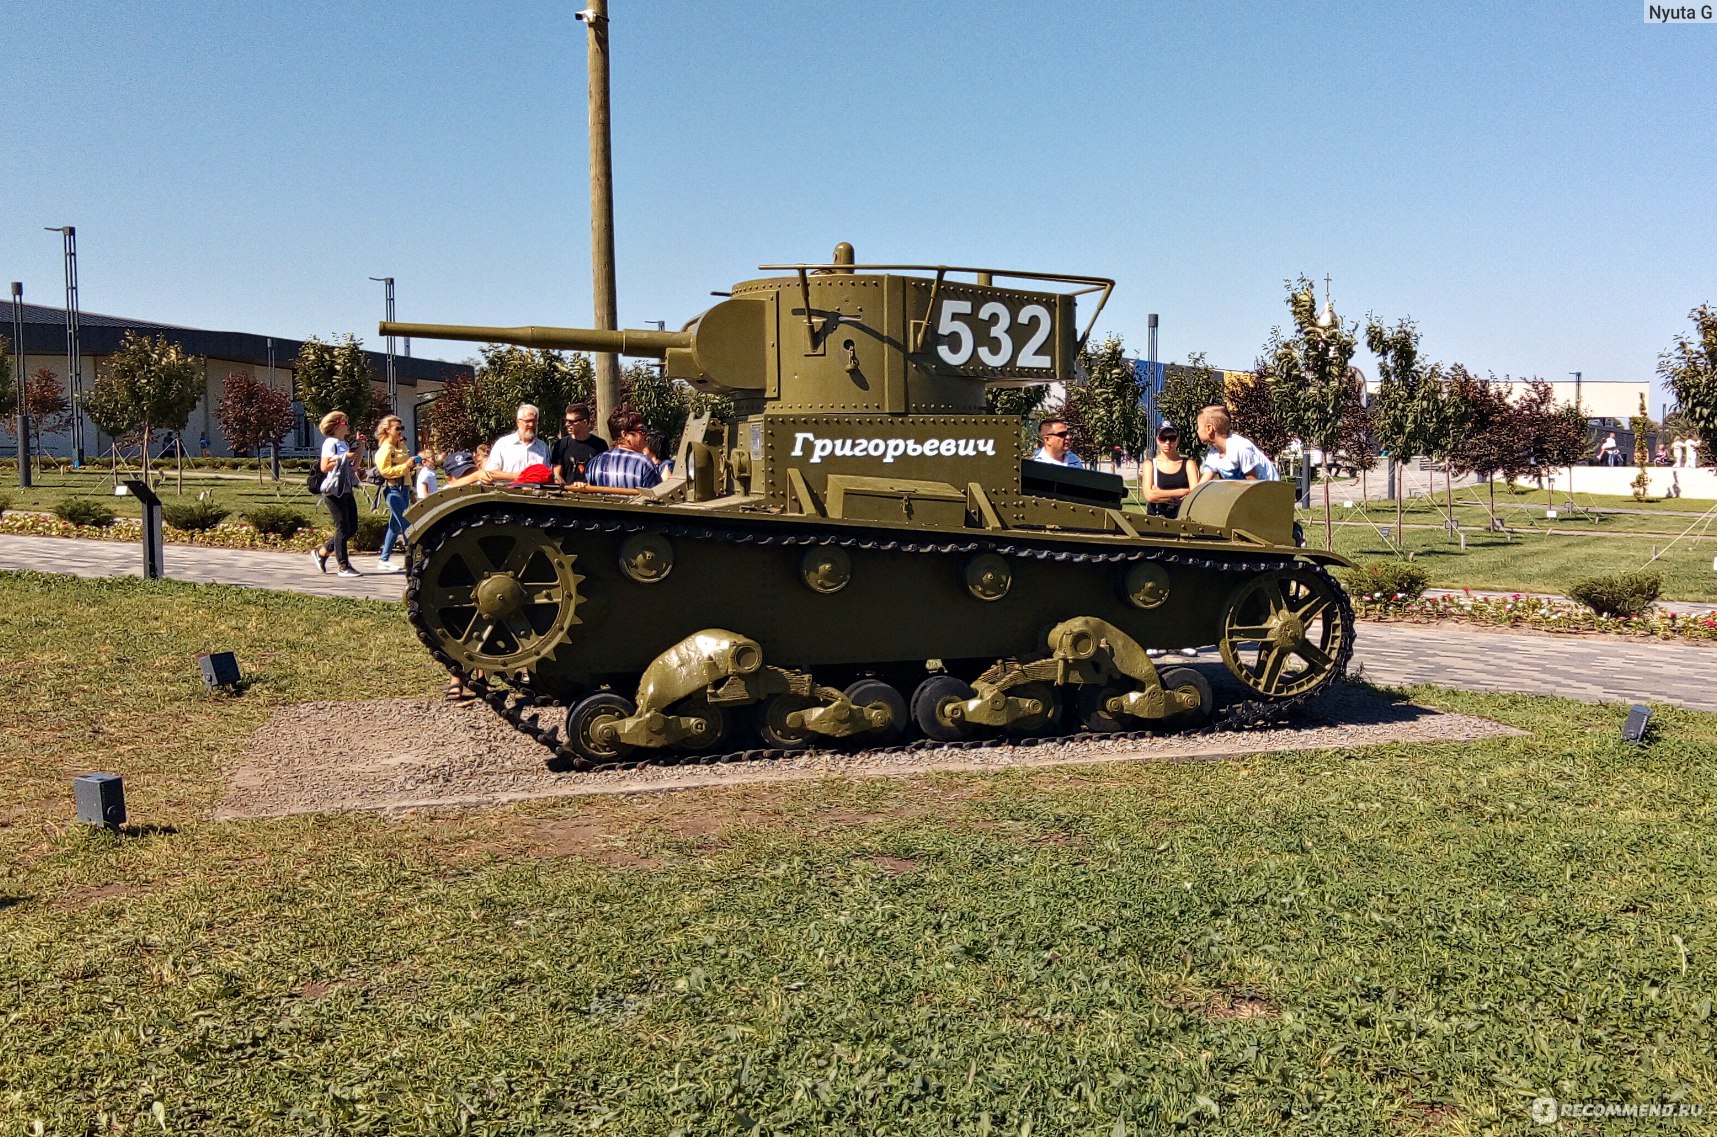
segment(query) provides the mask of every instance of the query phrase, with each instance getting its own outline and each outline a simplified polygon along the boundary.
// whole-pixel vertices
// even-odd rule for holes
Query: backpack
[[[306,481],[306,488],[311,495],[321,496],[322,486],[326,476],[320,468],[320,462],[315,460]]]

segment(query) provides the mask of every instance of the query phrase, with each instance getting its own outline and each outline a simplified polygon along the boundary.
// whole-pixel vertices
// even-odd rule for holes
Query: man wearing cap
[[[647,441],[647,433],[642,416],[635,411],[621,409],[610,415],[609,425],[614,445],[591,460],[585,470],[585,481],[592,486],[640,489],[655,487],[663,480],[658,465],[643,452]]]
[[[516,414],[516,431],[502,437],[495,442],[479,479],[483,484],[501,484],[514,482],[527,467],[538,465],[547,466],[550,460],[549,448],[537,435],[540,413],[536,405],[524,404],[518,407]]]

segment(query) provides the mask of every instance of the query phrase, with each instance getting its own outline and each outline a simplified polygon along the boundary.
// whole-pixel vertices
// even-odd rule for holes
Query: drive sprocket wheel
[[[581,620],[578,611],[584,578],[574,570],[576,555],[567,553],[551,535],[527,526],[500,524],[470,529],[428,550],[421,571],[412,575],[410,587],[421,619],[460,667],[508,675],[527,673],[554,654]]]
[[[1326,573],[1300,566],[1267,572],[1244,583],[1234,592],[1224,610],[1220,652],[1231,672],[1250,689],[1269,698],[1289,698],[1306,693],[1339,676],[1351,651],[1353,629],[1351,613],[1338,587]]]

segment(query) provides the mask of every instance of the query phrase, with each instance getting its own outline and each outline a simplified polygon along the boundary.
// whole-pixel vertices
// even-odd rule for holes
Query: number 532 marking
[[[949,298],[941,301],[937,353],[945,363],[957,367],[969,364],[975,355],[978,362],[988,367],[1018,369],[1051,369],[1054,361],[1043,349],[1051,333],[1052,320],[1049,310],[1043,304],[1031,303],[1020,309],[1016,321],[1007,305],[999,301],[986,302],[973,314],[973,301]],[[1023,342],[1016,342],[1016,336],[1023,338]]]

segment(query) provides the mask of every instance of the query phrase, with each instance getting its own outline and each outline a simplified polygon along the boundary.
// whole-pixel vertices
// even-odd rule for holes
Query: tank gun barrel
[[[501,327],[381,322],[380,335],[488,343],[505,343],[534,348],[615,353],[631,357],[662,359],[670,349],[692,347],[693,333],[627,329],[614,331],[543,326]]]

